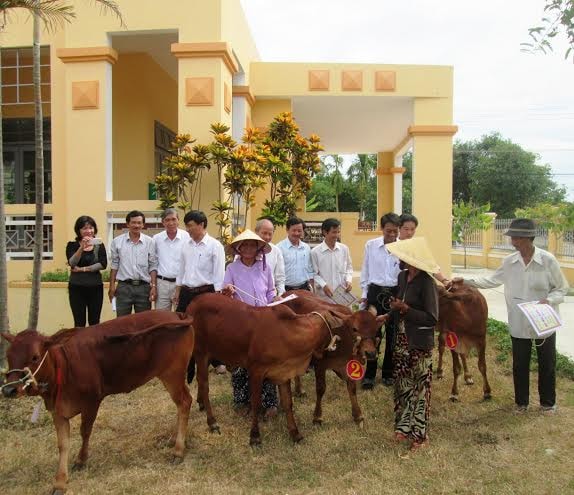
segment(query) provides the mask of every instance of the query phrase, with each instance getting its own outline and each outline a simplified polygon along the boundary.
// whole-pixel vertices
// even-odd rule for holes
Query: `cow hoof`
[[[250,438],[250,446],[254,448],[260,448],[261,446],[261,438],[259,437],[254,437]]]
[[[292,436],[292,441],[296,444],[300,443],[303,439],[303,437],[298,431],[296,434]]]
[[[436,379],[440,380],[443,379],[444,375],[443,371],[441,370],[439,371],[437,371],[436,375]]]
[[[490,401],[492,399],[492,395],[489,393],[485,393],[483,397],[483,401]]]
[[[84,469],[85,467],[85,463],[78,462],[74,462],[74,463],[72,466],[72,471],[80,471]]]
[[[216,424],[214,424],[209,427],[211,433],[216,433],[221,434],[220,427]]]
[[[171,459],[171,464],[174,465],[178,465],[182,463],[183,461],[183,457],[175,455],[173,455]]]
[[[361,418],[360,420],[356,422],[358,427],[359,427],[359,429],[363,430],[364,428],[364,419]]]
[[[474,383],[474,381],[472,377],[465,377],[465,381],[466,385],[473,385]]]
[[[323,426],[322,425],[323,422],[321,418],[313,418],[313,425],[319,426]]]
[[[205,410],[205,406],[203,404],[198,402],[198,409],[199,411],[203,411]]]
[[[451,402],[458,402],[459,400],[458,395],[451,394],[449,398]]]

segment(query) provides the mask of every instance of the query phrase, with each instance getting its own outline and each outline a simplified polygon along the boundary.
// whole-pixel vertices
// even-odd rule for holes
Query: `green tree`
[[[359,218],[366,221],[367,211],[370,205],[370,201],[372,194],[368,195],[370,189],[372,193],[373,181],[375,186],[375,196],[376,194],[376,174],[377,160],[376,155],[370,154],[358,154],[357,157],[350,166],[347,173],[349,182],[357,189]],[[375,216],[376,214],[376,204],[375,206]]]
[[[481,231],[486,230],[490,227],[494,218],[486,213],[490,211],[490,204],[479,206],[471,202],[466,203],[462,200],[453,204],[453,221],[452,232],[453,240],[459,242],[463,245],[464,255],[464,268],[467,268],[467,250],[468,238],[471,233],[477,230]]]
[[[574,0],[546,0],[544,8],[544,16],[541,21],[541,25],[529,29],[528,32],[530,38],[529,42],[522,43],[523,51],[546,54],[553,50],[552,45],[555,38],[561,34],[565,36],[568,46],[565,53],[565,60],[571,56],[574,63]]]
[[[558,238],[562,237],[566,231],[574,230],[574,204],[565,202],[558,204],[541,203],[532,207],[517,209],[515,213],[517,217],[524,218],[529,218],[535,221],[541,227],[552,231],[556,234]]]
[[[408,152],[403,155],[402,166],[407,169],[403,175],[402,198],[402,209],[404,213],[412,213],[412,187],[413,159],[412,152]]]
[[[501,137],[498,133],[482,136],[481,140],[468,143],[457,143],[454,148],[453,185],[453,201],[471,201],[477,204],[490,203],[493,211],[501,218],[512,217],[517,208],[531,206],[543,202],[556,203],[564,200],[566,190],[558,186],[552,177],[550,166],[538,164],[539,156],[525,150],[519,145]]]

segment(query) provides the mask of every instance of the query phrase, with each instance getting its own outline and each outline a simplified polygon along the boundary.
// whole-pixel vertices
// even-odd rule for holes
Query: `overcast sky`
[[[262,60],[293,62],[343,62],[454,65],[454,123],[459,126],[458,139],[467,140],[495,131],[541,156],[541,162],[552,165],[556,181],[567,186],[570,200],[574,200],[574,64],[564,59],[564,40],[557,40],[554,55],[533,55],[521,52],[520,43],[528,41],[527,28],[540,24],[545,0],[435,0],[241,0]]]

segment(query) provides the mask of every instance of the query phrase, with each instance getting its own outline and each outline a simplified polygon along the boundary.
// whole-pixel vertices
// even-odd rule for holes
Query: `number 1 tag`
[[[366,369],[359,361],[355,360],[349,360],[346,365],[346,372],[348,377],[352,380],[357,381],[362,380],[365,374]]]

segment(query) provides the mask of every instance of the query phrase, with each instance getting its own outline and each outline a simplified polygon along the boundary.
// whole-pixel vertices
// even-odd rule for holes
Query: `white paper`
[[[517,305],[525,315],[534,330],[538,336],[543,337],[554,332],[562,327],[562,322],[559,316],[551,306],[547,304],[540,304],[536,301],[521,303]]]
[[[346,291],[345,287],[339,285],[332,294],[331,299],[337,304],[346,306],[350,306],[356,302],[357,298],[350,292]]]
[[[116,312],[116,298],[115,295],[112,299],[111,304],[113,313],[114,312]]]
[[[275,306],[292,300],[297,298],[298,297],[296,294],[292,294],[288,296],[277,301],[272,302],[267,304],[268,307]]]

